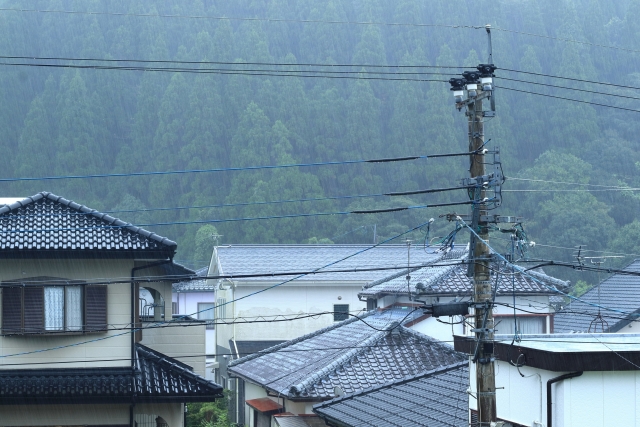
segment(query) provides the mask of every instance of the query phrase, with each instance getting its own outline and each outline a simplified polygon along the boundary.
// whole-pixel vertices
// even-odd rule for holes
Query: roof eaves
[[[414,381],[442,374],[450,371],[468,367],[469,363],[467,360],[460,362],[411,376],[407,376],[401,379],[388,382],[350,394],[337,397],[330,400],[324,401],[322,403],[314,405],[313,410],[321,408],[340,402],[345,401],[364,395],[387,388],[402,385]]]
[[[272,353],[306,340],[320,335],[343,326],[360,320],[374,314],[377,310],[372,310],[359,316],[354,316],[348,319],[299,337],[275,346],[247,356],[229,362],[228,367],[231,368],[259,357],[263,355]]]

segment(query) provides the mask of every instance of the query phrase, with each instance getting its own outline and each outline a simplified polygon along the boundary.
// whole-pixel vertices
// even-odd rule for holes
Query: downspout
[[[134,411],[136,390],[135,385],[135,371],[136,367],[135,354],[135,312],[136,305],[138,302],[135,293],[135,275],[136,271],[162,265],[169,263],[172,263],[172,256],[169,259],[137,267],[133,267],[131,270],[131,283],[130,281],[131,290],[131,351],[132,387],[132,400],[130,406],[130,427],[134,427]]]
[[[551,384],[562,381],[568,379],[581,376],[584,372],[580,371],[579,372],[575,372],[561,375],[557,377],[551,379],[547,381],[547,427],[552,427],[553,414],[552,413],[552,397]]]

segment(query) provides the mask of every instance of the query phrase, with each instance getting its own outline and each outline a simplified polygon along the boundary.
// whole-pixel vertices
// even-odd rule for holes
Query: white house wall
[[[0,337],[0,352],[1,356],[63,346],[67,347],[33,354],[27,354],[16,357],[0,357],[0,369],[23,369],[29,366],[10,364],[21,363],[45,363],[65,362],[64,368],[88,367],[125,366],[130,365],[131,347],[131,336],[119,330],[113,330],[106,333],[95,333],[75,335],[60,335],[16,336]],[[119,280],[129,277],[134,264],[132,260],[93,260],[89,259],[77,260],[43,260],[0,260],[0,281],[32,277],[45,276],[87,281],[99,278],[107,281],[111,278]],[[122,326],[131,323],[130,283],[115,283],[107,286],[108,324]],[[90,362],[92,359],[115,359],[111,361]],[[0,291],[0,308],[2,297]]]
[[[0,426],[72,426],[101,424],[106,425],[110,424],[117,425],[129,425],[130,408],[128,404],[124,405],[99,404],[91,405],[79,405],[0,405]]]
[[[141,344],[145,345],[163,354],[176,359],[192,367],[195,373],[205,378],[205,325],[191,322],[184,322],[172,321],[172,322],[159,325],[155,327],[143,330],[143,337]],[[144,326],[155,325],[152,323],[145,323]]]
[[[366,308],[366,303],[359,300],[357,295],[361,288],[361,284],[354,286],[329,285],[321,283],[306,283],[302,285],[284,285],[241,300],[236,301],[236,316],[250,318],[261,316],[270,316],[304,314],[308,313],[333,312],[335,304],[348,304],[352,315]],[[289,340],[334,324],[333,313],[320,316],[292,321],[269,323],[238,324],[235,328],[235,340]],[[239,286],[235,290],[237,299],[263,288],[250,286]]]
[[[553,427],[609,427],[613,426],[640,427],[640,371],[618,371],[616,372],[584,372],[582,376],[565,380],[552,384],[553,420]],[[497,361],[496,366],[496,396],[497,416],[501,419],[528,426],[546,426],[547,413],[546,408],[546,381],[568,372],[553,372],[524,366],[519,369],[525,377],[521,376],[515,367],[509,365],[507,361]],[[474,396],[476,392],[475,365],[470,363],[470,391]],[[476,398],[469,396],[469,408],[477,410]]]

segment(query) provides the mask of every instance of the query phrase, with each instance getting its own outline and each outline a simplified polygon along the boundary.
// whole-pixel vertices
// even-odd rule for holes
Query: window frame
[[[108,309],[108,296],[107,285],[93,285],[80,281],[46,277],[39,277],[18,281],[14,280],[2,282],[0,289],[2,293],[2,304],[0,316],[2,320],[1,336],[65,335],[80,335],[88,333],[99,333],[107,331]],[[62,329],[47,329],[46,322],[46,288],[63,288],[63,296]],[[80,286],[80,326],[68,325],[68,288]]]
[[[206,321],[206,329],[208,330],[215,329],[215,324],[216,316],[215,318],[216,310],[216,302],[197,302],[197,316],[198,320],[202,320]],[[211,318],[201,318],[202,310],[207,310],[207,314],[210,314]],[[203,308],[200,307],[204,305],[210,306]]]

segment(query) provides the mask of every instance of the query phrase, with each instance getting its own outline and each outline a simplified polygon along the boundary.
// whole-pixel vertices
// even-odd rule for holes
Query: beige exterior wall
[[[107,424],[129,425],[129,405],[111,405],[107,404],[101,405],[94,405],[0,405],[0,426],[69,426]]]
[[[135,414],[149,414],[162,417],[167,423],[169,427],[184,427],[184,405],[180,403],[168,403],[154,404],[150,403],[148,404],[137,404],[134,408]]]
[[[47,363],[46,367],[65,367],[128,366],[130,362],[130,335],[121,330],[115,330],[104,333],[69,335],[53,335],[0,337],[0,356],[4,356],[50,348],[63,347],[55,350],[17,356],[0,358],[0,369],[43,368],[37,365],[12,365],[18,363]],[[41,276],[47,276],[80,280],[120,280],[129,278],[134,264],[133,260],[59,260],[0,260],[0,281]],[[108,323],[115,327],[126,327],[130,322],[130,283],[108,285]],[[55,362],[77,362],[56,365]],[[104,359],[120,359],[108,361],[97,361]],[[0,308],[2,295],[0,291]]]
[[[147,329],[143,330],[143,337],[141,344],[145,345],[159,352],[176,359],[194,368],[194,373],[199,375],[205,377],[205,324],[190,322],[180,322],[174,321],[167,324],[160,325],[161,327]],[[181,356],[197,355],[197,357],[181,357]],[[153,323],[145,323],[144,326],[153,325]]]

